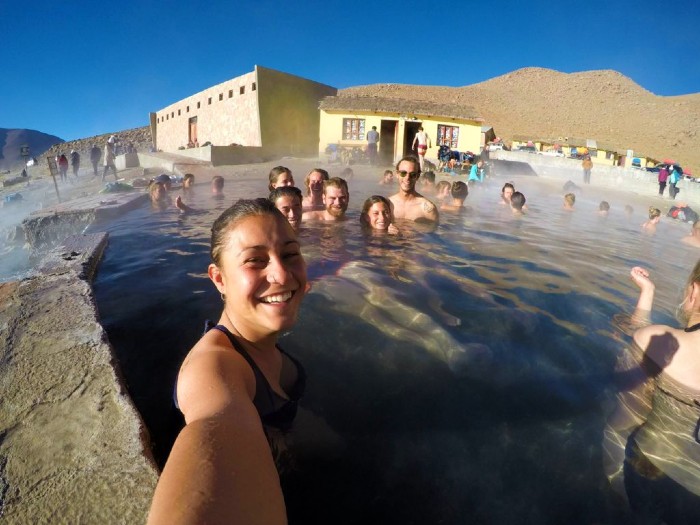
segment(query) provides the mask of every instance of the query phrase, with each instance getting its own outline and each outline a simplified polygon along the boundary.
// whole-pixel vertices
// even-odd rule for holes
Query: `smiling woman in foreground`
[[[278,474],[271,450],[272,442],[290,428],[296,413],[296,404],[304,389],[305,375],[301,364],[277,347],[278,334],[294,325],[307,284],[305,263],[295,233],[283,215],[266,199],[240,200],[221,215],[212,226],[210,278],[222,295],[224,308],[218,325],[206,333],[187,355],[178,376],[177,399],[186,422],[175,443],[157,486],[149,518],[149,524],[220,523],[271,524],[286,523],[286,512]]]

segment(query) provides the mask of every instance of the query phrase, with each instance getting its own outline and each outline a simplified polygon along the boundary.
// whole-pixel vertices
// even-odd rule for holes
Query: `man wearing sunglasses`
[[[396,173],[399,183],[399,192],[389,198],[393,205],[394,209],[394,217],[397,219],[406,219],[421,222],[433,222],[437,224],[439,221],[439,217],[437,207],[429,200],[415,190],[416,183],[421,172],[419,159],[412,155],[401,158],[396,167]]]

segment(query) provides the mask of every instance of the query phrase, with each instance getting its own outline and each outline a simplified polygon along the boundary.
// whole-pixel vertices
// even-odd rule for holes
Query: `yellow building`
[[[337,94],[336,88],[299,77],[256,65],[253,71],[209,88],[168,106],[150,115],[150,125],[155,148],[162,151],[175,152],[180,149],[208,143],[215,147],[235,145],[258,149],[262,156],[301,155],[316,155],[318,147],[319,119],[318,104],[323,97]]]
[[[376,126],[380,136],[378,147],[379,158],[384,162],[393,164],[405,155],[413,153],[412,144],[418,129],[422,126],[430,139],[430,143],[426,158],[437,158],[439,146],[444,144],[457,151],[479,153],[482,136],[481,126],[483,121],[472,108],[462,106],[441,104],[426,101],[360,96],[330,96],[323,99],[320,104],[319,153],[323,154],[329,145],[337,145],[341,148],[365,148],[367,144],[366,133]]]

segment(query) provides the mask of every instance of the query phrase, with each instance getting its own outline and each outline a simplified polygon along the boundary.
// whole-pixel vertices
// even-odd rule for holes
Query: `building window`
[[[223,93],[220,93],[219,96],[219,101],[222,101],[223,99]]]
[[[449,147],[452,149],[458,149],[459,128],[458,126],[438,125],[438,134],[437,145],[440,146],[444,145]]]
[[[240,95],[243,95],[245,92],[245,86],[241,86],[239,90]]]
[[[201,103],[199,102],[197,102],[197,109],[200,109],[201,105]]]
[[[166,120],[169,120],[169,115],[166,114]]]
[[[343,118],[343,140],[365,140],[365,119],[361,119]]]
[[[228,95],[229,98],[232,98],[233,94],[233,90],[229,90]]]
[[[253,82],[252,85],[252,91],[256,91],[256,82]]]
[[[161,122],[160,121],[159,117],[158,119],[157,117],[157,123]]]
[[[211,105],[212,102],[212,98],[210,97],[208,97],[208,105]]]
[[[190,105],[186,106],[186,112],[189,112],[190,110],[190,106],[188,106]]]
[[[174,118],[175,114],[174,112],[175,111],[171,112],[171,117]]]
[[[181,110],[179,108],[178,110],[178,116],[182,115],[181,114]]]

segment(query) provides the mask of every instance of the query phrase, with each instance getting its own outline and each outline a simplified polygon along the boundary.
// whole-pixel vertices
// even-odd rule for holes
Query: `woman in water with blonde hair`
[[[607,421],[604,446],[606,454],[605,470],[614,489],[623,496],[627,496],[636,517],[654,518],[653,523],[697,523],[700,514],[700,261],[690,274],[678,312],[681,328],[649,324],[655,289],[647,269],[635,266],[631,271],[631,278],[641,291],[632,320],[633,326],[642,326],[634,332],[632,344],[620,354],[616,370],[620,385],[617,408]]]
[[[661,215],[661,211],[657,208],[650,206],[649,209],[649,220],[642,224],[642,231],[650,235],[655,233],[657,225],[660,221]]]

